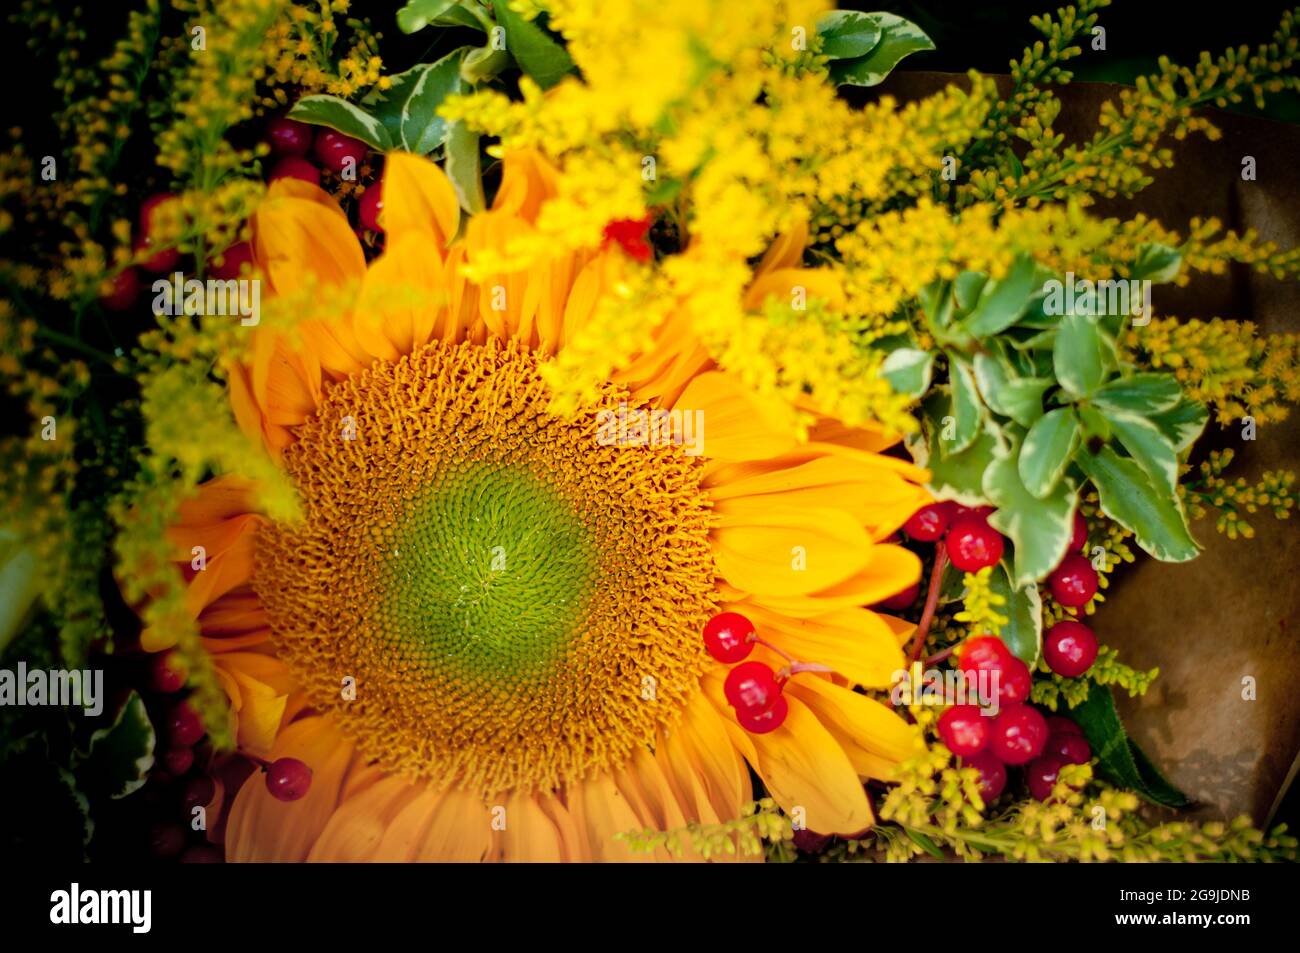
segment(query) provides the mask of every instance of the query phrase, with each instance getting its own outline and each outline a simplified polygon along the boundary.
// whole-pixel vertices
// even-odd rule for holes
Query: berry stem
[[[816,663],[812,663],[792,661],[790,664],[782,668],[778,675],[783,681],[797,674],[803,672],[817,672],[830,673],[835,671],[828,666]]]
[[[948,560],[945,542],[941,539],[936,543],[934,564],[931,573],[923,612],[918,623],[908,662],[908,668],[920,657],[936,610],[943,572]]]
[[[923,665],[927,666],[944,660],[951,656],[956,647],[950,647],[930,656],[926,657],[923,661]]]
[[[798,664],[798,660],[769,642],[754,634],[749,637],[748,641],[761,645],[783,658],[788,662],[792,664]]]

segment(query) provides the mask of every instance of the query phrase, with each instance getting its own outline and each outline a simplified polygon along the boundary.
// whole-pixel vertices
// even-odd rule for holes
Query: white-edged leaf
[[[1151,416],[1151,421],[1156,424],[1170,441],[1178,453],[1182,453],[1199,438],[1208,421],[1208,410],[1204,404],[1188,399],[1184,399],[1171,409]]]
[[[410,0],[396,12],[396,21],[400,30],[407,34],[415,33],[436,22],[448,13],[451,8],[458,6],[458,0]],[[466,16],[473,17],[466,12]]]
[[[962,323],[970,334],[976,337],[987,337],[997,334],[1014,324],[1025,312],[1036,289],[1037,268],[1032,258],[1022,255],[1016,260],[1002,280],[985,285],[971,312]]]
[[[1129,454],[1147,474],[1156,486],[1171,494],[1176,494],[1178,470],[1177,451],[1169,440],[1155,424],[1138,415],[1105,410],[1105,415],[1114,435]]]
[[[868,14],[849,10],[832,10],[821,17],[817,24],[817,32],[822,39],[821,54],[830,59],[849,59],[865,56],[876,47],[882,36],[881,26]]]
[[[507,48],[521,69],[543,89],[547,89],[559,82],[565,75],[572,71],[574,64],[565,47],[551,37],[536,23],[526,19],[509,7],[507,0],[493,0],[492,7],[497,23],[505,29]]]
[[[1031,427],[1043,414],[1043,394],[1055,383],[1052,379],[1045,377],[1023,377],[1009,380],[997,400],[1005,409],[1007,415],[1022,426]]]
[[[1008,622],[1001,628],[1000,637],[1006,646],[1032,669],[1036,665],[1041,648],[1042,628],[1042,603],[1038,585],[1031,583],[1016,588],[1012,583],[1007,565],[1004,560],[995,568],[990,577],[990,591],[1005,598],[1006,604],[998,611],[1007,616]]]
[[[1102,512],[1132,532],[1141,547],[1157,559],[1169,562],[1182,562],[1197,557],[1200,548],[1191,535],[1177,497],[1155,486],[1142,468],[1134,460],[1122,457],[1109,446],[1103,446],[1096,455],[1084,452],[1077,455],[1076,461],[1096,487]]]
[[[406,151],[419,155],[427,155],[443,144],[446,136],[447,121],[437,114],[437,110],[448,96],[466,89],[458,71],[467,48],[462,48],[431,64],[422,64],[392,77],[392,85],[389,90],[372,92],[362,102],[385,127],[391,140]]]
[[[1054,345],[1053,358],[1055,376],[1065,390],[1076,398],[1087,397],[1099,388],[1105,379],[1111,350],[1103,332],[1095,318],[1074,314],[1065,314],[1061,319]]]
[[[911,348],[899,348],[890,352],[881,365],[881,373],[896,393],[919,397],[929,388],[931,380],[934,352]]]
[[[287,112],[289,118],[306,123],[325,126],[362,141],[377,151],[389,151],[396,144],[381,121],[358,106],[336,96],[317,94],[303,97]]]
[[[1022,483],[1036,497],[1046,497],[1062,477],[1079,440],[1079,428],[1072,407],[1053,409],[1044,415],[1030,427],[1019,453],[1017,467]]]
[[[1152,372],[1143,372],[1110,381],[1098,390],[1091,399],[1094,404],[1103,409],[1135,413],[1147,416],[1168,410],[1178,404],[1182,395],[1180,385],[1172,375]]]
[[[849,60],[838,60],[832,63],[829,71],[830,79],[837,85],[873,86],[882,82],[904,57],[916,52],[935,49],[933,42],[917,25],[903,18],[890,13],[874,12],[865,15],[873,20],[881,30],[882,37],[878,45],[865,56]]]
[[[983,413],[972,369],[965,361],[954,358],[950,360],[951,388],[951,413],[955,421],[954,436],[952,440],[945,440],[943,445],[945,454],[959,453],[969,447],[978,434]]]
[[[473,214],[484,210],[485,203],[480,170],[479,135],[471,130],[462,121],[453,121],[448,126],[445,155],[445,171],[455,190],[462,208]]]
[[[1014,548],[1014,584],[1018,587],[1030,585],[1043,578],[1057,566],[1066,553],[1073,530],[1076,488],[1068,478],[1061,479],[1054,490],[1044,498],[1035,497],[1021,482],[1016,460],[1008,457],[994,461],[983,477],[984,494],[997,509],[989,518],[990,525],[1009,538]]]
[[[132,691],[111,726],[95,730],[89,741],[88,753],[77,774],[86,779],[86,783],[116,799],[125,797],[143,786],[154,763],[155,733],[142,700],[136,692]]]

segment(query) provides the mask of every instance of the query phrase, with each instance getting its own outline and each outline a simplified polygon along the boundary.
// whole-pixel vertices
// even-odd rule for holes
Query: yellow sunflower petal
[[[386,777],[365,790],[345,798],[331,817],[306,859],[312,862],[363,862],[383,860],[379,853],[380,846],[391,823],[420,794],[420,788],[401,777]]]
[[[809,618],[791,618],[749,601],[726,606],[731,610],[746,615],[769,642],[793,657],[825,664],[854,684],[872,688],[889,688],[895,672],[905,667],[905,659],[898,638],[882,616],[867,609],[848,608]]]
[[[706,372],[694,378],[675,402],[674,408],[686,412],[703,411],[705,427],[704,454],[713,460],[746,460],[775,456],[794,448],[798,441],[793,411],[783,402],[772,398],[763,398],[743,386],[732,376],[719,372]]]
[[[403,152],[392,152],[387,154],[384,175],[384,224],[386,238],[390,240],[412,233],[424,236],[431,242],[429,251],[443,257],[445,248],[456,234],[459,226],[460,210],[454,188],[440,167],[430,160]]]
[[[812,593],[788,595],[754,591],[754,600],[775,611],[798,618],[818,616],[840,609],[872,605],[915,584],[919,580],[921,565],[919,557],[904,547],[878,543],[867,547],[864,556],[865,564],[850,577],[835,585]]]
[[[865,767],[858,767],[859,773],[887,780],[893,777],[892,766],[916,754],[918,745],[916,729],[888,706],[826,679],[813,677],[791,679],[786,688],[786,693],[796,695],[814,712],[821,723],[833,732],[851,759],[864,761]]]

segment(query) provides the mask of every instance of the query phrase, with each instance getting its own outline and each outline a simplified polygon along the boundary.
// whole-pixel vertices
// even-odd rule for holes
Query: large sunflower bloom
[[[296,182],[276,183],[254,217],[254,252],[267,295],[361,287],[348,320],[303,322],[296,336],[259,326],[247,362],[230,367],[230,397],[238,423],[279,461],[302,495],[303,520],[280,524],[257,511],[253,486],[227,475],[204,483],[171,531],[179,558],[205,546],[208,567],[189,578],[187,599],[228,696],[239,750],[263,759],[300,758],[314,771],[304,798],[281,803],[254,779],[236,793],[224,837],[229,860],[631,860],[618,832],[732,819],[752,797],[750,767],[773,798],[817,832],[855,834],[873,823],[863,778],[886,778],[913,749],[914,731],[896,714],[852,687],[884,688],[901,664],[908,625],[863,608],[916,582],[918,558],[886,540],[926,498],[917,469],[880,453],[894,438],[820,417],[803,440],[787,407],[752,393],[713,366],[686,322],[668,319],[649,347],[603,388],[599,402],[704,413],[703,456],[676,445],[618,446],[597,439],[596,412],[552,416],[537,362],[561,350],[634,264],[619,248],[565,255],[475,284],[463,277],[476,255],[502,262],[506,238],[528,232],[554,188],[555,171],[533,153],[509,155],[494,208],[462,224],[452,186],[433,162],[390,154],[385,175],[386,251],[369,266],[344,214],[325,192]],[[747,734],[722,697],[726,667],[709,659],[699,635],[705,621],[723,608],[745,613],[774,647],[836,674],[800,673],[787,684],[788,719],[769,734]],[[750,307],[797,284],[831,291],[825,273],[800,270],[801,236],[787,236],[770,250],[750,291]],[[167,632],[145,632],[147,649],[168,648]],[[779,668],[785,660],[760,645],[753,656]]]

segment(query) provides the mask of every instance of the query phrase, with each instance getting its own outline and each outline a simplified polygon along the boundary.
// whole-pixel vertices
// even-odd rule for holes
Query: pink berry
[[[911,607],[916,601],[920,590],[919,583],[912,585],[898,593],[879,602],[873,608],[891,611],[900,611]]]
[[[783,695],[778,695],[769,707],[760,711],[744,710],[737,709],[736,715],[738,723],[747,731],[754,734],[763,734],[776,729],[783,723],[788,714],[788,703]]]
[[[377,181],[366,189],[358,204],[358,212],[361,223],[367,229],[374,231],[383,231],[380,222],[379,217],[383,210],[382,187],[382,181]]]
[[[1073,553],[1085,550],[1087,545],[1087,533],[1088,529],[1086,521],[1081,513],[1076,510],[1074,516],[1073,531],[1071,541],[1069,545],[1069,552]]]
[[[987,746],[990,735],[990,724],[992,719],[984,717],[977,706],[967,704],[950,706],[940,717],[937,726],[940,737],[949,750],[955,755],[965,757],[979,753]]]
[[[313,139],[313,130],[310,125],[284,117],[278,117],[267,123],[266,138],[273,154],[284,156],[305,156],[311,146]]]
[[[301,798],[309,791],[312,780],[312,769],[298,758],[280,758],[268,766],[266,772],[266,785],[272,795],[280,801],[295,801]]]
[[[963,759],[962,766],[974,768],[979,772],[979,789],[980,795],[986,806],[995,801],[1005,788],[1007,781],[1007,774],[1005,766],[991,752],[985,751]]]
[[[216,793],[216,786],[212,778],[206,775],[199,775],[192,778],[186,783],[181,800],[184,811],[187,816],[191,814],[194,808],[200,806],[205,807],[212,803]]]
[[[1046,746],[1048,735],[1045,719],[1036,709],[1022,703],[1004,707],[995,719],[992,728],[989,750],[1005,764],[1022,765],[1039,756]]]
[[[903,530],[910,538],[922,542],[932,542],[938,540],[945,532],[957,507],[952,502],[938,502],[924,506],[913,514],[903,525]]]
[[[164,754],[162,761],[164,767],[171,775],[179,777],[189,771],[194,761],[193,749],[185,746],[170,747]]]
[[[178,653],[174,651],[154,655],[151,660],[150,683],[154,690],[166,694],[178,692],[185,686],[187,679],[187,667]]]
[[[252,266],[252,251],[250,243],[246,241],[238,241],[222,251],[220,265],[210,261],[208,272],[211,277],[223,281],[241,278],[245,265]]]
[[[1054,756],[1069,764],[1085,764],[1091,759],[1091,749],[1085,737],[1080,734],[1051,734],[1045,750],[1045,754]]]
[[[1067,734],[1074,734],[1082,736],[1084,733],[1082,729],[1076,722],[1069,718],[1058,715],[1046,716],[1046,721],[1050,735]]]
[[[736,709],[738,714],[757,714],[770,708],[781,695],[781,688],[772,669],[766,664],[756,661],[746,661],[737,665],[729,672],[724,684],[724,695],[731,706]]]
[[[130,308],[137,301],[141,286],[138,270],[133,267],[129,267],[118,273],[111,281],[108,293],[100,295],[99,300],[103,307],[110,311],[121,312]]]
[[[1048,581],[1053,596],[1060,605],[1068,607],[1079,607],[1087,604],[1094,596],[1098,587],[1098,575],[1085,555],[1073,554],[1067,556],[1058,567],[1049,577]]]
[[[711,618],[703,629],[703,639],[710,655],[716,660],[725,664],[732,664],[742,661],[753,651],[755,628],[747,617],[735,612],[725,612]]]
[[[303,158],[296,156],[285,156],[276,163],[270,174],[270,182],[286,178],[293,178],[319,186],[320,182],[320,172],[317,167]]]
[[[946,542],[948,555],[954,566],[962,572],[974,572],[997,563],[1001,559],[1004,548],[1003,537],[988,524],[986,516],[976,513],[969,513],[953,520],[947,532]]]
[[[1091,628],[1075,620],[1063,620],[1050,627],[1043,640],[1043,653],[1045,661],[1054,672],[1065,677],[1077,677],[1083,675],[1092,665],[1098,655],[1098,642]]]
[[[325,129],[315,138],[315,155],[323,166],[340,175],[349,165],[354,173],[360,167],[368,152],[366,145],[358,140],[333,130]]]
[[[201,720],[191,706],[186,703],[182,702],[171,709],[168,719],[169,737],[173,744],[179,746],[191,746],[205,734],[205,730]]]
[[[1038,801],[1046,801],[1050,799],[1064,763],[1061,759],[1051,755],[1045,755],[1030,762],[1025,769],[1025,777],[1031,795]]]

